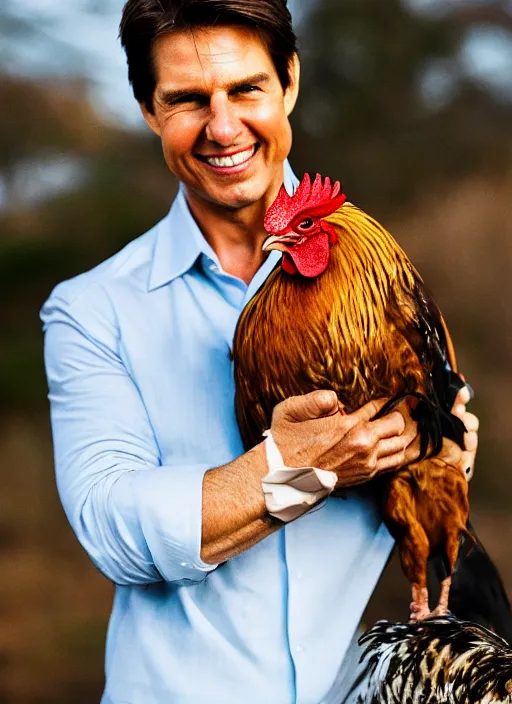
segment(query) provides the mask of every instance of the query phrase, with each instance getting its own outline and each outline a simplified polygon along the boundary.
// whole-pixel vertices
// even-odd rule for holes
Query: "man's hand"
[[[280,450],[285,464],[291,467],[313,466],[322,469],[333,471],[338,475],[337,490],[365,483],[383,472],[395,470],[417,459],[419,448],[416,425],[411,419],[407,410],[403,412],[396,410],[376,421],[371,420],[388,400],[384,399],[369,402],[352,414],[344,414],[333,391],[317,391],[304,395],[289,398],[275,407],[272,418],[271,430],[275,441]]]
[[[471,399],[471,395],[468,386],[464,386],[458,393],[452,409],[452,413],[461,419],[465,426],[467,431],[464,438],[465,449],[462,453],[462,458],[459,465],[463,471],[468,481],[470,480],[474,472],[475,461],[478,444],[478,435],[479,421],[476,416],[466,411],[466,405]]]

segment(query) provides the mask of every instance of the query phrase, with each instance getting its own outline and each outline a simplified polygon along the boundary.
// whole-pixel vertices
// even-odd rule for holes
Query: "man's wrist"
[[[311,467],[292,468],[285,466],[279,449],[274,441],[270,429],[264,433],[267,437],[264,443],[268,468],[268,472],[261,482],[268,514],[285,523],[294,520],[310,510],[324,500],[334,489],[338,478],[335,473]]]

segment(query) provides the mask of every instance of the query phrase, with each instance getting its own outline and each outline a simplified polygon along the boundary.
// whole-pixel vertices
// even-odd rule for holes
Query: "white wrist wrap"
[[[262,479],[262,486],[268,513],[284,522],[288,522],[294,520],[305,513],[317,503],[328,496],[334,490],[337,480],[337,475],[333,472],[312,467],[292,468],[285,466],[280,452],[272,436],[271,431],[267,430],[263,433],[266,437],[265,444],[266,457],[269,470],[268,474]]]

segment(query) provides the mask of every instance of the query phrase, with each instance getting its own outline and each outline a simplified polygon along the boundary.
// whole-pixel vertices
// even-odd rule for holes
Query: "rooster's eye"
[[[310,229],[314,224],[314,222],[312,218],[306,218],[298,225],[298,229],[303,231],[306,230]]]

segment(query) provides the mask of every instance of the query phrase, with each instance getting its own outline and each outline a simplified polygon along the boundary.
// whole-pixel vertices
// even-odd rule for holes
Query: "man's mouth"
[[[231,168],[239,166],[250,160],[258,150],[260,146],[259,144],[255,144],[248,149],[225,155],[221,155],[209,156],[197,154],[196,155],[200,160],[215,168]]]

